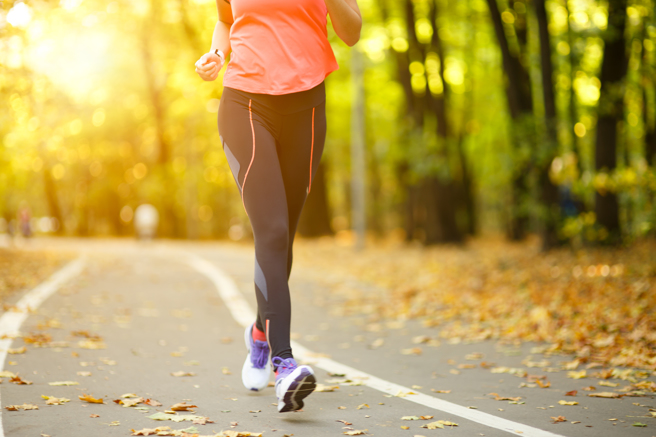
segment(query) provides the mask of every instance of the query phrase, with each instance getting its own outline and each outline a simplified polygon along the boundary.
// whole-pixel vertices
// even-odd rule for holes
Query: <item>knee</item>
[[[289,243],[289,229],[287,224],[281,222],[277,223],[272,221],[266,224],[268,225],[256,236],[258,247],[260,244],[267,250],[284,253],[287,254]]]

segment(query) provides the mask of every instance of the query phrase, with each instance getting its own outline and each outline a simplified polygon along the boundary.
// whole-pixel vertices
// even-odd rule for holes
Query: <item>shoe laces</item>
[[[255,368],[265,368],[269,357],[269,347],[267,342],[257,340],[253,340],[252,344],[251,359],[253,364]]]
[[[296,369],[297,365],[296,361],[292,358],[283,359],[277,356],[272,358],[272,363],[276,369],[276,375],[277,379],[285,377]]]

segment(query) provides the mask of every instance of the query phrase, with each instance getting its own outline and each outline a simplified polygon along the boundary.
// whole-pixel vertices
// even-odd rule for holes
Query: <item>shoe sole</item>
[[[300,374],[298,376],[290,385],[282,399],[279,403],[278,407],[279,413],[299,410],[304,407],[303,399],[313,392],[316,387],[316,378],[308,369],[302,369]]]

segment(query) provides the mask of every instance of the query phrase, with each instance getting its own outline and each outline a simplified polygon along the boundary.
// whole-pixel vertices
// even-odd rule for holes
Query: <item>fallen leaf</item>
[[[587,377],[587,372],[586,370],[582,370],[580,371],[571,371],[567,372],[567,378],[576,379],[582,379]]]
[[[103,404],[104,402],[102,398],[101,399],[97,399],[90,395],[84,394],[81,396],[79,396],[79,399],[86,402],[92,403],[96,403]]]
[[[590,397],[609,398],[620,398],[624,395],[620,394],[611,392],[600,392],[598,393],[592,393],[587,395]]]
[[[170,407],[171,410],[176,411],[189,411],[190,408],[199,408],[195,405],[189,405],[185,403],[187,402],[183,402],[181,403],[177,403]]]
[[[176,372],[172,372],[171,375],[177,377],[195,376],[195,373],[193,372],[178,371]]]
[[[37,410],[38,406],[31,404],[23,404],[21,405],[10,405],[5,407],[7,410],[12,411],[18,411],[19,409],[28,410]]]
[[[354,430],[350,431],[346,431],[342,433],[349,436],[361,435],[365,435],[367,430]]]
[[[10,382],[19,385],[31,385],[32,383],[32,381],[23,380],[20,376],[16,375],[10,379]]]
[[[339,385],[331,385],[317,384],[315,390],[315,392],[332,392],[335,390],[339,389]]]
[[[370,406],[368,404],[364,403],[362,404],[361,404],[357,407],[355,408],[359,410],[365,408],[370,408]]]
[[[338,406],[340,407],[336,407],[341,410],[345,410],[347,408],[344,406]]]
[[[207,417],[200,417],[202,418],[192,420],[192,423],[197,424],[204,425],[208,423],[215,423]]]
[[[437,393],[441,393],[446,394],[451,393],[452,390],[443,390],[431,389],[431,391]]]
[[[515,397],[508,397],[500,396],[499,394],[495,393],[488,393],[489,396],[494,396],[495,400],[500,401],[512,401],[516,402],[523,398],[521,396]]]
[[[419,420],[421,419],[417,416],[405,416],[401,417],[401,420],[411,421],[412,420]]]
[[[226,375],[230,375],[232,374],[228,368],[229,367],[223,367],[221,368],[222,374]]]
[[[566,392],[565,395],[566,396],[576,396],[577,394],[577,390],[571,390],[573,391]]]
[[[639,422],[634,422],[632,425],[632,426],[637,427],[647,427],[647,425]]]
[[[87,340],[80,340],[78,343],[78,347],[86,349],[90,349],[94,350],[101,349],[106,349],[106,347],[105,343],[101,341]]]
[[[175,414],[173,415],[162,412],[159,412],[147,417],[153,420],[170,420],[174,422],[191,421],[205,418],[204,416],[192,415],[181,415]],[[176,412],[171,412],[174,413]]]
[[[536,384],[542,388],[548,388],[551,386],[551,382],[550,381],[546,381],[544,384],[540,379],[535,380]]]
[[[79,376],[91,376],[92,374],[91,372],[87,371],[78,371],[77,374]]]
[[[228,437],[262,437],[262,433],[254,433],[242,431],[235,431],[227,430],[222,432],[223,436]],[[221,435],[220,433],[219,436]]]
[[[444,425],[438,421],[430,423],[421,426],[421,428],[432,429],[444,429]]]
[[[554,422],[553,423],[565,422],[567,421],[565,417],[564,416],[560,416],[554,417],[552,415],[551,420],[552,418]]]
[[[90,414],[90,418],[96,418],[101,417],[97,414]]]
[[[418,347],[414,347],[414,348],[403,349],[401,350],[401,354],[406,355],[421,355],[423,351],[422,352],[422,348]]]
[[[609,381],[599,381],[598,385],[602,386],[611,387],[617,387],[621,384],[617,383],[613,383]]]
[[[68,386],[79,385],[79,383],[75,381],[59,381],[55,382],[49,382],[48,384],[52,386]]]
[[[59,405],[68,402],[70,402],[70,399],[64,398],[57,398],[53,396],[41,395],[42,399],[46,399],[46,404],[49,405]]]
[[[400,426],[400,428],[405,430],[409,429],[409,426]]]
[[[163,405],[159,402],[153,399],[147,399],[142,403],[155,407],[161,406]]]
[[[456,367],[459,369],[472,369],[477,368],[477,365],[473,364],[460,364]]]
[[[7,353],[12,354],[24,354],[27,350],[28,349],[24,346],[23,346],[19,348],[9,348],[7,349]]]
[[[570,401],[560,400],[558,403],[561,405],[567,405],[569,406],[578,405],[579,403],[575,401]]]
[[[263,410],[250,410],[249,413],[259,413]]]
[[[123,405],[125,407],[133,407],[137,405],[142,402],[143,402],[144,399],[140,397],[136,397],[138,398],[133,398],[121,400],[120,399],[116,400],[114,400],[115,403]]]
[[[352,423],[345,420],[337,420],[335,421],[340,422],[347,426],[353,425],[352,424]]]

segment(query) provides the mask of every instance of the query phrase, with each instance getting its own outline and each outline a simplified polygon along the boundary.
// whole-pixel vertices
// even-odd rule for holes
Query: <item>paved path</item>
[[[504,347],[492,343],[421,345],[422,355],[403,355],[399,351],[417,346],[411,340],[422,334],[435,338],[439,332],[414,322],[370,324],[364,317],[339,316],[341,300],[317,275],[317,270],[296,269],[292,275],[293,311],[292,331],[299,352],[302,346],[316,354],[303,357],[314,364],[320,384],[336,385],[326,370],[342,364],[370,376],[351,385],[343,384],[335,391],[310,395],[302,412],[281,414],[276,411],[273,388],[255,394],[242,388],[240,372],[245,354],[238,302],[224,300],[211,276],[198,269],[203,262],[213,272],[225,272],[236,285],[237,300],[248,302],[247,314],[255,308],[252,280],[253,255],[248,247],[216,243],[163,243],[141,244],[125,240],[37,240],[35,246],[77,251],[85,258],[85,269],[62,286],[23,321],[20,332],[49,334],[62,347],[28,347],[25,354],[8,354],[3,368],[33,382],[30,386],[13,384],[5,377],[0,387],[3,435],[14,437],[49,435],[53,437],[130,436],[131,430],[164,426],[183,430],[193,425],[189,422],[158,422],[147,417],[180,402],[197,405],[194,412],[215,422],[196,426],[200,435],[212,435],[223,430],[262,432],[264,436],[337,436],[348,430],[367,430],[367,434],[381,437],[441,435],[446,432],[458,436],[503,436],[511,434],[529,436],[656,436],[656,419],[645,417],[656,404],[652,398],[595,399],[586,397],[581,388],[599,383],[597,379],[567,380],[565,372],[551,373],[529,368],[529,373],[549,376],[550,389],[519,387],[527,379],[507,374],[495,374],[481,367],[457,370],[459,364],[478,364],[481,360],[466,360],[474,353],[482,354],[482,360],[503,366],[527,369],[521,361],[531,354],[531,345]],[[125,408],[112,402],[128,392],[163,403],[163,407]],[[104,349],[85,349],[85,337],[73,335],[77,331],[100,335]],[[421,395],[392,396],[381,391],[393,382]],[[430,430],[419,426],[439,420],[458,423],[457,427]],[[72,401],[61,405],[46,405],[42,395],[68,398]],[[38,405],[38,410],[8,411],[3,407],[25,403]],[[105,399],[105,404],[89,404],[77,399],[82,393]],[[533,354],[534,361],[549,359],[555,368],[569,357],[545,357]],[[519,403],[493,400],[491,392],[510,397],[521,396]],[[401,416],[435,416],[429,420],[403,421]],[[54,381],[77,381],[79,386],[50,386]],[[558,400],[579,401],[577,406],[559,406]],[[171,372],[193,372],[196,376],[174,377]],[[564,397],[569,390],[579,390],[578,397]],[[25,343],[17,338],[10,347],[19,348]],[[564,416],[568,422],[552,423],[556,416]],[[647,424],[646,429],[632,426],[634,421]],[[430,389],[452,391],[438,394]],[[24,294],[15,296],[15,304]]]

